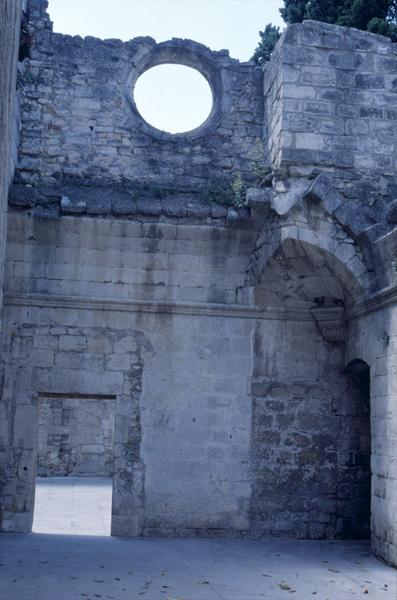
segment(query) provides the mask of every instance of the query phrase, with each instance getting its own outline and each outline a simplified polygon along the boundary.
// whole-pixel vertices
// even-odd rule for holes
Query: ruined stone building
[[[159,44],[147,37],[126,42],[53,34],[45,0],[31,0],[22,8],[17,0],[5,0],[0,9],[0,74],[2,101],[0,152],[2,325],[0,432],[0,522],[3,532],[28,532],[31,527],[36,473],[81,474],[85,471],[113,474],[112,534],[138,536],[278,536],[321,539],[371,537],[375,554],[397,564],[397,164],[397,48],[389,39],[364,32],[310,21],[287,27],[265,72],[251,62],[241,64],[225,51],[215,52],[195,42],[176,39]],[[196,68],[209,82],[213,95],[213,110],[204,124],[190,133],[174,135],[156,130],[142,119],[134,102],[134,84],[145,70],[163,63],[176,63]],[[18,43],[21,19],[24,34]]]

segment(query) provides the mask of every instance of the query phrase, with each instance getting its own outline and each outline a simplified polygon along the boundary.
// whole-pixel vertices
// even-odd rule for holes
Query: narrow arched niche
[[[341,498],[339,507],[343,507],[345,497],[349,499],[349,504],[346,514],[339,514],[339,535],[344,538],[363,539],[370,537],[371,523],[371,432],[370,409],[370,367],[366,362],[360,359],[355,359],[350,362],[342,373],[346,380],[346,388],[345,395],[339,408],[342,419],[341,428],[341,444],[346,450],[340,454],[346,458],[345,464],[341,464],[338,486]]]

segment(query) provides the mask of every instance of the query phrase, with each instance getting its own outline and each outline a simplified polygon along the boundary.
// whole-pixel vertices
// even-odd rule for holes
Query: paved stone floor
[[[39,533],[52,533],[90,535],[110,535],[112,483],[112,479],[107,478],[59,477],[36,479],[36,486],[35,505],[33,531]]]
[[[261,541],[240,540],[164,539],[135,539],[113,538],[108,535],[111,497],[111,481],[102,479],[98,480],[64,478],[39,480],[36,494],[35,533],[24,535],[0,534],[0,600],[172,600],[285,600],[290,597],[296,600],[346,600],[356,597],[377,600],[397,600],[397,571],[373,557],[366,542],[340,542],[283,540],[277,539]]]
[[[4,534],[0,536],[0,600],[138,600],[239,600],[285,600],[290,597],[296,600],[343,600],[357,598],[380,600],[395,600],[397,596],[396,571],[370,555],[367,543],[272,540],[267,541],[126,539],[103,536],[74,536],[31,533],[27,535]]]

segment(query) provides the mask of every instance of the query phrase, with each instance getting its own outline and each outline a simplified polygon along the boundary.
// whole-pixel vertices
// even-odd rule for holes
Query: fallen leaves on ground
[[[285,591],[290,591],[288,592],[293,593],[297,591],[288,584],[284,582],[283,582],[279,584],[280,589],[284,590]]]

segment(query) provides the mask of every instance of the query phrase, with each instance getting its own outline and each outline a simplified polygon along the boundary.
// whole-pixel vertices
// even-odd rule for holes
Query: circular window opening
[[[205,77],[193,68],[181,65],[165,64],[150,68],[139,77],[134,87],[134,98],[136,106],[140,114],[146,122],[156,129],[173,134],[178,133],[187,133],[197,128],[205,122],[211,112],[213,103],[212,91]]]

